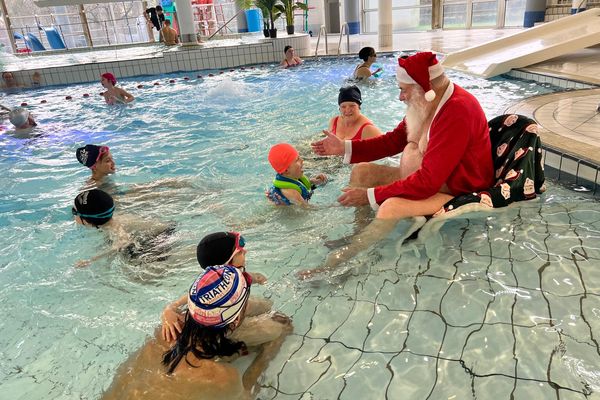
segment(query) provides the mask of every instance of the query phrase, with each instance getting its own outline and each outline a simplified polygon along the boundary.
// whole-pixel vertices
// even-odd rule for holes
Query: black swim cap
[[[99,146],[91,144],[87,145],[76,150],[76,156],[78,161],[85,166],[91,169],[95,164],[102,148],[107,146]]]
[[[354,102],[361,106],[362,101],[360,89],[355,85],[347,86],[340,88],[338,98],[338,105],[344,102]]]
[[[199,243],[197,246],[197,259],[201,267],[204,269],[208,267],[222,265],[229,260],[235,249],[236,237],[234,234],[227,232],[216,232],[205,236]]]
[[[99,189],[92,189],[83,192],[77,195],[74,201],[73,214],[79,216],[84,221],[96,226],[100,226],[108,222],[112,218],[115,207],[112,197],[105,192]]]

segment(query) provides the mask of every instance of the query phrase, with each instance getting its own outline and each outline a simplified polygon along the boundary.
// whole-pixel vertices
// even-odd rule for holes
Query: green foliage
[[[308,9],[307,5],[303,3],[298,1],[294,3],[294,0],[281,0],[281,3],[274,6],[282,13],[286,15],[286,23],[289,27],[294,24],[294,12],[297,8],[305,11],[309,10]]]
[[[271,29],[275,29],[274,22],[281,16],[281,12],[275,7],[280,0],[254,0],[257,7],[264,11],[267,10],[270,19]]]

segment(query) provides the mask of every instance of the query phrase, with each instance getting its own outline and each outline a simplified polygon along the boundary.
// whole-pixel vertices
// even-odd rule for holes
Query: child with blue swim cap
[[[298,152],[294,147],[286,143],[279,143],[271,148],[268,157],[270,164],[277,173],[273,182],[273,185],[266,193],[267,198],[277,205],[306,205],[310,199],[317,185],[323,185],[328,180],[325,174],[319,174],[315,177],[310,179],[304,175],[303,168],[303,161]]]

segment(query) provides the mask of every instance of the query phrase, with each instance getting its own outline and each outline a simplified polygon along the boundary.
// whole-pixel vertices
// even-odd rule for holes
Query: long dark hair
[[[189,316],[189,312],[186,312],[184,327],[175,344],[167,351],[163,355],[162,364],[168,368],[167,374],[171,374],[175,369],[181,360],[188,352],[192,352],[197,358],[204,359],[210,359],[219,356],[229,356],[242,352],[247,349],[245,343],[232,341],[224,336],[228,331],[228,327],[218,328],[209,328],[202,326],[197,323]],[[189,366],[196,367],[191,364],[186,360]]]

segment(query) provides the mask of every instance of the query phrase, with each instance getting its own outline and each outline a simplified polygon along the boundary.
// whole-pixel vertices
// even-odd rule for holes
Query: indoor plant
[[[281,12],[285,14],[286,20],[286,29],[288,34],[294,34],[294,12],[297,8],[305,11],[309,10],[308,9],[307,5],[301,2],[292,0],[281,0],[281,3],[274,6]]]
[[[277,30],[275,27],[274,23],[281,14],[281,12],[275,7],[279,2],[279,0],[255,0],[255,5],[263,11],[268,13],[270,22],[270,27],[269,32],[271,38],[276,38],[277,34]]]

